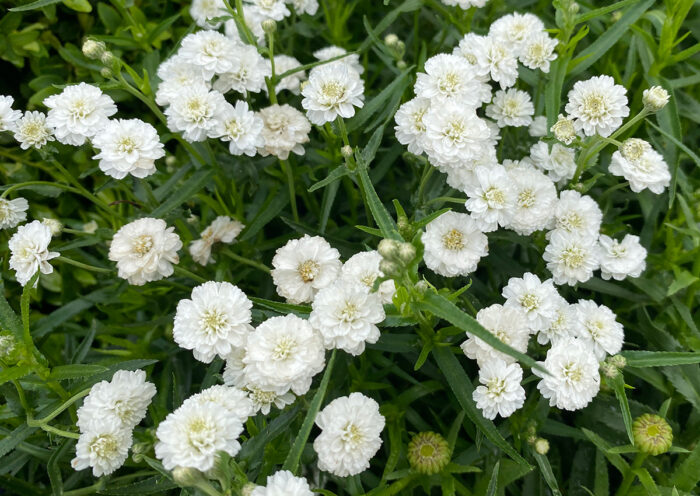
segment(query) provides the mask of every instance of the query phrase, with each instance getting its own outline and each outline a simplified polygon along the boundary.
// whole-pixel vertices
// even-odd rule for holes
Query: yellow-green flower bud
[[[658,415],[652,414],[644,414],[636,419],[633,424],[633,435],[635,444],[641,452],[652,455],[658,455],[667,452],[671,447],[673,438],[672,429],[666,420]]]
[[[429,475],[440,473],[447,466],[450,461],[451,455],[448,443],[441,435],[433,432],[423,432],[415,435],[408,444],[408,461],[413,470],[419,473]]]

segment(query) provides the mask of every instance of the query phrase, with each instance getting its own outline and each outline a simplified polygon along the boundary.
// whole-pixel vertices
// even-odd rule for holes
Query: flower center
[[[614,258],[621,258],[625,257],[627,253],[627,249],[623,246],[621,246],[616,240],[611,248],[611,252]]]
[[[101,434],[92,441],[89,448],[90,452],[101,458],[108,458],[113,456],[118,451],[118,442],[112,434]]]
[[[585,327],[586,329],[594,340],[598,340],[601,336],[605,327],[601,321],[590,320],[585,322]]]
[[[540,298],[536,295],[532,293],[526,293],[519,298],[519,302],[523,308],[524,308],[528,311],[536,310],[539,306],[540,302]]]
[[[255,403],[261,405],[267,405],[273,403],[278,396],[273,392],[265,391],[255,388],[250,390],[251,399]]]
[[[442,239],[444,247],[450,250],[454,251],[463,249],[465,245],[462,232],[456,229],[452,229],[443,235]]]
[[[578,247],[569,247],[562,252],[561,259],[562,262],[566,267],[574,269],[582,266],[586,259],[585,252]]]
[[[364,436],[360,428],[354,424],[350,422],[345,426],[341,435],[341,439],[352,448],[354,448],[360,445],[364,438]]]
[[[484,193],[484,197],[491,207],[496,207],[501,206],[505,204],[505,195],[503,191],[495,186],[490,186]]]
[[[365,275],[359,280],[364,284],[364,285],[370,288],[372,288],[376,279],[377,275],[375,274],[370,273]]]
[[[460,142],[462,138],[465,131],[465,127],[464,123],[460,120],[456,120],[449,123],[443,132],[444,136],[453,142]]]
[[[569,232],[581,229],[584,225],[583,217],[576,212],[570,211],[560,218],[559,223],[562,228]]]
[[[583,377],[583,373],[580,367],[576,364],[572,362],[569,362],[564,365],[563,370],[563,375],[566,380],[569,384],[579,383]]]
[[[358,305],[354,303],[350,302],[346,302],[344,307],[340,310],[339,318],[344,322],[350,322],[354,321],[358,313],[359,309]]]
[[[326,98],[332,102],[336,102],[340,101],[343,97],[345,93],[345,87],[340,82],[336,81],[327,81],[322,84],[321,88],[321,92]]]
[[[493,334],[502,342],[506,344],[510,344],[510,338],[508,334],[505,330],[499,329],[500,330],[493,331]]]
[[[132,153],[135,149],[137,145],[135,141],[132,137],[128,136],[123,136],[125,137],[121,137],[117,143],[117,146],[120,151],[124,153]]]
[[[216,439],[215,432],[211,425],[201,418],[195,418],[189,422],[188,426],[188,435],[187,435],[190,446],[199,451],[210,451]]]
[[[456,73],[452,72],[448,72],[443,75],[438,81],[437,85],[439,90],[443,93],[451,95],[456,92],[459,87],[461,81],[459,77]]]
[[[634,162],[639,161],[645,153],[647,147],[645,141],[638,139],[633,139],[633,138],[625,141],[622,146],[621,153],[625,159]]]
[[[209,107],[203,99],[197,97],[189,99],[186,103],[186,108],[189,115],[190,120],[198,124],[203,122],[206,118],[209,112]]]
[[[142,257],[148,253],[149,253],[153,246],[153,237],[147,234],[143,234],[135,238],[132,244],[132,249],[137,255]]]
[[[87,103],[83,100],[78,100],[73,102],[70,111],[71,117],[76,120],[80,120],[86,118],[90,113],[90,109]]]
[[[22,127],[22,133],[29,138],[36,139],[40,137],[44,134],[45,130],[44,126],[40,122],[36,121],[31,121],[26,123]]]
[[[200,319],[200,325],[207,334],[212,334],[217,335],[228,325],[228,318],[224,312],[214,308],[206,310],[202,315]]]
[[[273,350],[272,354],[272,358],[276,360],[285,360],[291,355],[295,348],[297,344],[296,340],[290,336],[284,336],[278,340]]]
[[[522,208],[530,208],[535,205],[536,199],[536,195],[532,189],[526,189],[519,192],[518,197],[518,205]]]
[[[584,107],[584,111],[591,117],[597,118],[602,117],[608,113],[608,108],[607,103],[604,97],[597,93],[593,93],[585,96],[583,103]]]
[[[308,283],[312,282],[319,273],[320,265],[315,261],[310,259],[303,262],[298,266],[297,270],[302,279],[304,283]]]
[[[243,133],[243,128],[239,122],[236,119],[232,119],[226,122],[225,126],[227,133],[230,137],[234,139],[238,139]]]
[[[504,393],[506,389],[505,380],[495,377],[488,380],[486,386],[488,390],[489,395],[491,398],[495,398],[500,397]]]
[[[521,106],[518,100],[511,98],[505,101],[503,105],[503,112],[505,116],[511,117],[515,117],[520,114]]]

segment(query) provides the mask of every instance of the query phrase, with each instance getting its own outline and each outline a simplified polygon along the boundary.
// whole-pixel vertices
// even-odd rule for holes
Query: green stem
[[[78,489],[67,491],[63,491],[61,494],[64,496],[81,496],[94,494],[98,492],[104,488],[105,483],[104,479],[102,479],[93,485]]]
[[[346,128],[344,121],[339,115],[336,120],[336,123],[339,129],[343,143],[346,146],[350,146],[347,129]]]
[[[60,256],[55,259],[57,261],[66,263],[70,265],[94,272],[103,273],[112,273],[114,269],[110,269],[98,267],[79,262],[63,256]]]
[[[271,70],[271,76],[265,78],[266,86],[267,86],[270,103],[273,105],[277,104],[276,89],[276,79],[274,57],[274,32],[269,30],[268,35],[268,52]]]
[[[286,174],[291,208],[294,221],[299,223],[299,219],[296,201],[295,179],[293,171],[290,163],[286,160],[280,160],[281,167],[284,174]]]
[[[48,181],[29,181],[25,182],[14,184],[5,189],[0,196],[0,198],[4,198],[11,192],[20,189],[22,189],[33,186],[47,186],[54,187],[75,193],[82,194],[82,192],[68,185],[60,183]]]
[[[222,253],[232,259],[237,261],[241,263],[255,268],[269,274],[271,269],[265,265],[261,263],[256,262],[242,256],[236,254],[229,249],[224,249]]]
[[[51,159],[50,163],[59,170],[66,180],[74,186],[80,193],[106,212],[112,217],[120,216],[110,208],[109,205],[90,192],[76,179],[72,175],[68,170],[55,159]]]
[[[647,453],[638,452],[634,460],[632,465],[627,469],[624,475],[623,480],[618,490],[615,494],[617,496],[626,496],[628,493],[630,488],[636,477],[635,471],[641,467],[643,463],[647,456]]]
[[[176,265],[173,268],[175,273],[181,276],[187,277],[199,283],[203,283],[208,281],[206,279],[196,274]]]
[[[30,418],[27,420],[27,424],[34,427],[40,427],[43,425],[47,425],[49,421],[53,420],[57,416],[68,408],[77,401],[90,393],[91,388],[87,388],[77,393],[63,403],[56,409],[46,416],[40,419],[36,419]]]
[[[81,434],[77,433],[71,432],[56,428],[52,426],[43,424],[39,426],[42,430],[64,437],[74,439],[79,439]]]

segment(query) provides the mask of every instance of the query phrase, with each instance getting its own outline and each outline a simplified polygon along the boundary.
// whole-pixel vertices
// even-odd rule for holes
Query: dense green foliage
[[[448,494],[477,495],[612,495],[626,478],[633,482],[627,494],[697,494],[700,469],[700,164],[697,149],[700,138],[700,8],[694,0],[583,2],[577,15],[562,14],[570,1],[492,0],[484,8],[462,11],[433,0],[322,0],[318,15],[287,19],[277,26],[276,49],[310,64],[312,51],[331,43],[357,51],[365,68],[365,107],[346,123],[357,166],[349,169],[341,155],[342,137],[335,126],[315,127],[304,156],[289,159],[233,157],[224,146],[185,145],[167,130],[152,99],[157,66],[175,50],[180,39],[193,29],[188,2],[159,0],[40,0],[8,12],[18,2],[0,1],[0,94],[14,95],[17,108],[44,110],[42,101],[66,84],[81,81],[97,84],[118,103],[120,116],[138,117],[156,126],[169,154],[150,178],[115,180],[100,173],[89,149],[52,144],[42,152],[21,150],[8,134],[0,135],[0,189],[24,183],[21,194],[30,201],[30,218],[54,217],[67,227],[51,247],[61,253],[53,274],[41,276],[37,290],[22,290],[8,266],[7,231],[0,233],[4,298],[0,300],[0,327],[24,339],[28,355],[15,366],[0,365],[0,494],[46,495],[119,494],[195,494],[177,486],[154,457],[155,427],[187,397],[220,380],[222,360],[204,365],[172,341],[172,326],[176,303],[205,280],[229,281],[243,289],[254,302],[254,324],[288,310],[306,316],[310,307],[285,305],[275,291],[268,269],[276,248],[303,234],[321,234],[346,258],[389,237],[410,241],[431,215],[447,207],[462,209],[463,195],[447,186],[443,175],[395,141],[393,112],[411,96],[415,75],[428,56],[451,50],[465,32],[485,33],[491,21],[513,10],[534,12],[560,41],[558,58],[548,74],[521,68],[521,78],[533,87],[536,112],[554,122],[574,81],[605,73],[627,88],[632,116],[641,111],[642,90],[659,83],[673,94],[669,106],[624,132],[650,141],[672,169],[673,181],[665,194],[634,193],[606,172],[613,146],[605,149],[589,161],[580,182],[603,210],[605,234],[636,232],[650,253],[642,277],[618,282],[595,279],[560,290],[569,301],[590,297],[614,310],[625,329],[623,379],[606,380],[599,396],[586,409],[571,413],[553,409],[537,392],[528,362],[523,362],[528,400],[510,419],[485,420],[470,399],[478,368],[458,350],[466,329],[479,332],[470,316],[497,300],[508,279],[529,271],[545,275],[544,234],[525,238],[504,230],[489,234],[490,252],[471,278],[443,278],[416,266],[408,268],[378,342],[357,358],[338,351],[322,385],[320,373],[309,393],[287,409],[249,420],[240,454],[225,467],[231,481],[244,476],[258,484],[284,464],[332,495]],[[71,468],[76,432],[74,402],[54,417],[49,414],[73,396],[119,369],[144,368],[159,389],[124,468],[100,480]],[[186,247],[216,215],[231,215],[247,225],[235,244],[215,250],[216,263],[201,267],[184,250],[174,276],[138,288],[119,278],[107,257],[108,243],[121,225],[143,215],[162,218],[177,231]],[[311,425],[307,412],[354,390],[376,398],[387,421],[382,447],[367,472],[344,480],[318,472],[308,436]],[[421,476],[409,470],[406,452],[411,435],[423,431],[439,432],[451,443],[452,461],[439,475]],[[630,420],[642,414],[662,412],[675,433],[672,452],[644,459],[629,442]],[[86,36],[101,40],[132,69],[114,77],[79,49]],[[506,159],[527,156],[532,141],[525,128],[506,128],[499,146]],[[406,44],[402,60],[381,39],[393,32]],[[538,455],[527,438],[533,435],[549,440],[548,454]],[[423,277],[440,292],[421,293],[414,284]],[[100,226],[93,234],[83,233],[82,226],[93,219]],[[262,92],[249,98],[255,108],[267,104]],[[542,351],[533,339],[534,356]]]

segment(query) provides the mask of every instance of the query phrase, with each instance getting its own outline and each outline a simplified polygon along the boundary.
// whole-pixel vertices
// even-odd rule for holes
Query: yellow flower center
[[[450,250],[456,251],[463,249],[465,245],[462,232],[456,229],[452,229],[443,235],[442,239],[444,247]]]

